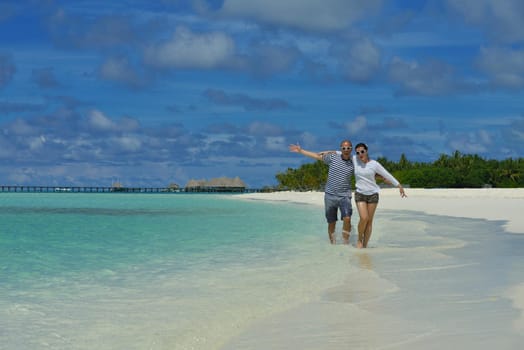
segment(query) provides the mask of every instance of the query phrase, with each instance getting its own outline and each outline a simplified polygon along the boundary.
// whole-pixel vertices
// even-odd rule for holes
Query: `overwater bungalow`
[[[184,189],[186,193],[187,192],[244,192],[246,188],[245,183],[238,177],[232,178],[223,177],[219,178],[214,178],[208,181],[204,179],[200,180],[196,180],[192,179],[188,181]]]

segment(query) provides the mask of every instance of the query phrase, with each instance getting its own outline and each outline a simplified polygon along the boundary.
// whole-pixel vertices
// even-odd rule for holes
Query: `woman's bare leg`
[[[372,233],[372,226],[374,217],[378,203],[367,203],[367,207],[368,219],[366,227],[364,233],[365,231],[365,237],[363,243],[363,247],[366,248]]]
[[[363,202],[357,202],[357,208],[359,213],[358,234],[357,248],[363,248],[364,246],[366,229],[369,218],[368,209],[368,203],[361,201]]]

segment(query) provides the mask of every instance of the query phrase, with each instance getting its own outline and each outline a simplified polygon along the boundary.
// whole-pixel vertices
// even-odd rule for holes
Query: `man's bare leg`
[[[350,235],[351,229],[351,217],[344,217],[343,220],[343,227],[342,234],[344,242],[344,244],[349,244]]]
[[[333,223],[328,223],[328,234],[331,244],[336,244],[335,230],[336,228],[336,222],[331,222]]]

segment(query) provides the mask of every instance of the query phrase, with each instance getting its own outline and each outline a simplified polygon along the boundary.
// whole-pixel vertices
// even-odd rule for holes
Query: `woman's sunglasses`
[[[367,153],[366,152],[366,150],[362,150],[360,151],[356,151],[357,156],[358,155]]]

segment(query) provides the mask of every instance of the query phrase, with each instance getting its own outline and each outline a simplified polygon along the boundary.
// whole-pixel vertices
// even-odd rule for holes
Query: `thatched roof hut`
[[[185,186],[185,188],[190,188],[203,187],[205,186],[207,181],[205,180],[200,180],[190,179]]]
[[[206,180],[196,180],[192,179],[188,181],[185,187],[185,191],[190,192],[241,192],[245,190],[246,186],[244,182],[238,177],[233,178],[222,177],[218,178],[214,178],[208,181]]]
[[[246,185],[238,176],[233,179],[232,180],[232,186],[235,187],[241,187],[246,188]]]

